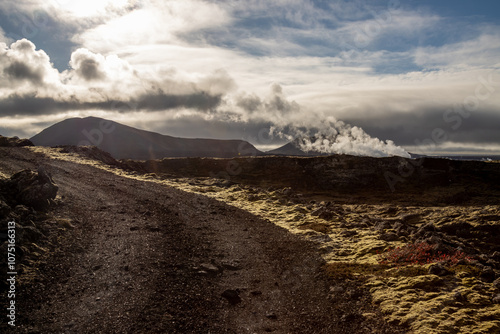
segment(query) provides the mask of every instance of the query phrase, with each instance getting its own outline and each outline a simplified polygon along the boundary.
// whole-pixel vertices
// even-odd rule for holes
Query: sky
[[[301,0],[115,0],[1,0],[0,5],[0,134],[7,136],[31,137],[45,128],[66,118],[96,116],[164,134],[182,137],[245,139],[264,150],[274,148],[298,137],[313,138],[304,141],[307,148],[330,152],[365,152],[367,147],[384,154],[405,156],[406,152],[429,154],[500,154],[500,2],[491,0],[464,1],[396,0],[351,1]]]

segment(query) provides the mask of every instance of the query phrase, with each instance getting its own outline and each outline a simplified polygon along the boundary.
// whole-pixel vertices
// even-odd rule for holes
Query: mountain
[[[264,155],[264,153],[258,150],[251,144],[245,141],[239,140],[191,139],[173,137],[130,127],[116,122],[94,117],[74,118],[64,120],[49,127],[30,139],[36,146],[48,146],[71,145],[79,146],[86,145],[93,145],[109,153],[116,159],[133,159],[140,160],[161,159],[167,157],[205,157],[228,158],[239,156],[247,156]]]
[[[274,155],[293,156],[318,156],[329,155],[327,154],[316,151],[311,151],[305,152],[307,151],[302,150],[301,145],[305,140],[297,138],[291,142],[285,145],[273,150],[265,152],[268,154]],[[315,137],[311,137],[311,141],[315,141]]]

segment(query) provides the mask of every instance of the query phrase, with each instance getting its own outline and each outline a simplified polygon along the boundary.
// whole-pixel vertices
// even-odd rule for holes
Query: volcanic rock
[[[237,290],[227,289],[229,290],[225,290],[222,294],[222,297],[226,299],[230,304],[235,305],[241,302],[242,301],[238,291]]]
[[[451,272],[445,268],[445,267],[440,264],[434,264],[430,266],[428,271],[430,275],[445,276],[451,274]]]
[[[34,146],[34,145],[30,140],[26,139],[19,139],[18,137],[14,137],[10,138],[11,137],[5,137],[0,135],[0,147],[17,147],[30,146]]]
[[[58,189],[50,176],[43,168],[39,168],[38,172],[34,172],[30,170],[24,170],[17,173],[12,176],[9,183],[11,190],[13,190],[17,193],[16,200],[20,203],[34,208],[38,210],[47,208],[52,200],[56,197]]]

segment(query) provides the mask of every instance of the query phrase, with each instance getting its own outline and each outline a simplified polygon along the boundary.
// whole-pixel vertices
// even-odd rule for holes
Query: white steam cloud
[[[307,152],[326,154],[344,154],[360,156],[382,157],[395,156],[410,158],[410,154],[406,150],[399,146],[395,145],[393,141],[389,140],[384,141],[370,136],[362,128],[344,123],[333,118],[329,117],[326,121],[322,123],[321,128],[299,128],[288,126],[287,129],[272,128],[273,134],[292,140],[302,151]]]
[[[271,135],[288,139],[304,152],[327,154],[346,154],[350,155],[378,157],[398,156],[409,158],[410,154],[404,149],[390,140],[385,141],[372,137],[361,128],[356,126],[352,126],[333,117],[317,112],[306,111],[296,102],[287,100],[280,85],[273,84],[269,95],[263,100],[254,95],[241,94],[235,104],[240,108],[245,109],[245,113],[253,118],[261,118],[273,124],[270,131]]]

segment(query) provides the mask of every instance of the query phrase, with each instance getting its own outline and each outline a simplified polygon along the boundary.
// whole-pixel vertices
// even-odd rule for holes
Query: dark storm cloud
[[[217,95],[213,95],[203,92],[195,93],[183,95],[168,95],[170,94],[146,95],[140,96],[137,103],[137,107],[140,109],[153,110],[153,111],[158,110],[180,108],[180,107],[189,108],[200,110],[209,110],[217,107],[221,102],[221,96]]]
[[[71,99],[67,101],[60,101],[53,98],[44,98],[33,96],[23,96],[14,94],[4,99],[0,100],[0,116],[29,115],[40,115],[55,114],[72,110],[88,110],[95,109],[120,112],[125,113],[141,110],[158,111],[179,108],[190,108],[200,110],[208,110],[217,107],[221,101],[221,96],[213,96],[202,92],[197,93],[182,95],[156,94],[158,95],[143,95],[139,98],[135,100],[120,100],[114,99],[96,102],[88,102]]]

